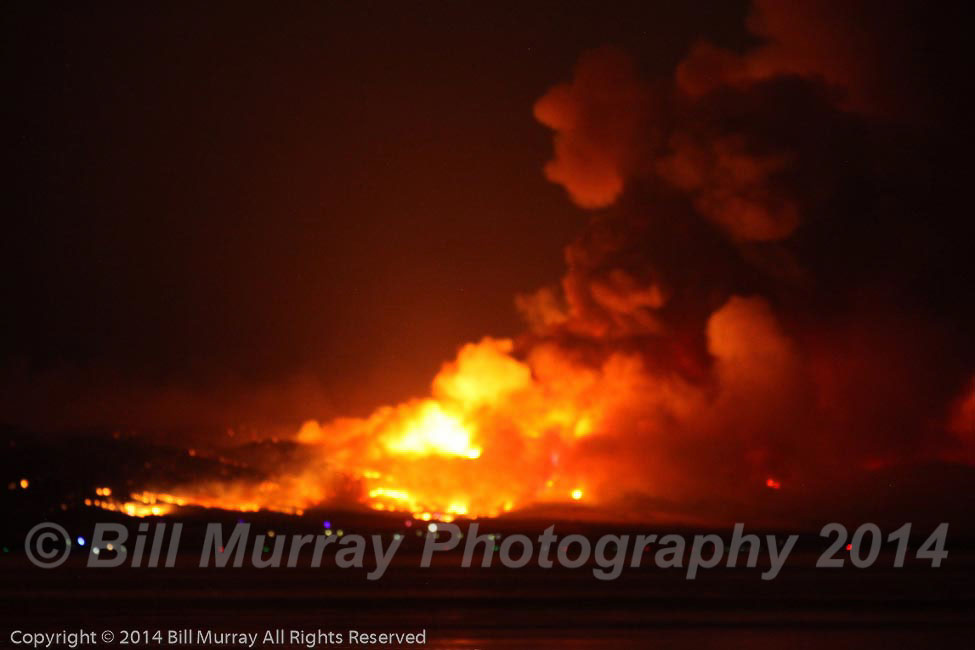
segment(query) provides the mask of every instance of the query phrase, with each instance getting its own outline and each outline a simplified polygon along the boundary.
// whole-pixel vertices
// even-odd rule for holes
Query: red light
[[[778,490],[781,486],[781,482],[770,477],[766,481],[766,485],[768,488]]]
[[[853,550],[852,549],[852,544],[847,544],[846,546],[846,550],[849,551]]]

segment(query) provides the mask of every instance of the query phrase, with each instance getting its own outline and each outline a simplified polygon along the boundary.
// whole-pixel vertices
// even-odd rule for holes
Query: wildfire
[[[583,358],[554,343],[542,343],[518,352],[512,340],[488,338],[463,346],[432,380],[431,396],[377,409],[367,417],[306,422],[293,437],[298,446],[294,461],[276,468],[261,480],[213,480],[132,494],[127,502],[114,499],[110,488],[100,488],[90,505],[135,516],[160,516],[189,505],[247,512],[266,510],[301,515],[309,508],[340,505],[408,515],[423,522],[498,516],[533,504],[604,507],[638,493],[676,501],[701,492],[701,477],[685,471],[688,450],[706,454],[717,438],[735,447],[741,458],[763,467],[768,461],[762,445],[774,444],[774,437],[734,437],[738,431],[775,432],[779,421],[770,415],[768,395],[787,405],[805,394],[798,376],[796,350],[764,300],[733,298],[712,314],[707,325],[708,349],[714,360],[709,384],[692,383],[673,371],[648,368],[643,356],[612,349],[600,359]],[[781,479],[767,473],[764,481],[750,487],[725,483],[724,495],[732,499],[734,490],[782,489]],[[717,447],[711,462],[721,462]]]
[[[321,505],[357,506],[409,515],[424,522],[493,516],[537,504],[603,508],[610,503],[667,513],[709,507],[718,516],[730,510],[713,504],[736,498],[745,503],[764,490],[781,491],[783,476],[794,485],[838,464],[834,450],[842,444],[853,465],[862,465],[888,449],[889,410],[927,376],[914,370],[929,363],[906,352],[926,349],[913,338],[894,346],[906,324],[872,319],[864,337],[854,315],[798,326],[809,314],[780,297],[792,288],[817,286],[800,253],[808,247],[778,248],[775,243],[802,236],[805,204],[820,205],[821,195],[801,196],[816,183],[786,180],[823,165],[804,163],[802,150],[816,143],[806,137],[771,146],[764,112],[756,112],[754,133],[737,117],[735,132],[725,133],[725,120],[707,123],[714,110],[711,82],[735,92],[767,78],[747,75],[756,59],[697,48],[676,74],[683,100],[658,102],[629,57],[609,47],[583,56],[572,81],[555,86],[535,106],[535,116],[555,132],[555,156],[544,172],[584,208],[607,207],[633,182],[667,188],[659,205],[599,215],[565,252],[568,268],[560,287],[545,287],[516,301],[532,329],[520,340],[489,338],[465,345],[433,378],[430,395],[379,408],[367,416],[306,421],[292,438],[298,448],[289,459],[251,479],[216,478],[137,494],[120,503],[106,487],[89,504],[142,517],[189,505],[244,511],[270,510],[297,514]],[[956,439],[952,454],[975,463],[975,378],[950,413],[946,428]],[[819,84],[822,69],[791,69],[802,53],[767,73],[807,74]],[[904,430],[945,416],[908,409]],[[671,105],[687,110],[687,115],[659,115]],[[832,133],[835,116],[828,110],[822,123]],[[672,189],[689,200],[675,203],[666,198]],[[189,457],[203,457],[207,450],[192,448]],[[878,378],[881,390],[862,390]]]
[[[94,491],[99,498],[93,499],[87,497],[84,501],[84,505],[136,517],[163,516],[174,512],[174,506],[185,505],[185,501],[169,495],[155,495],[150,493],[132,494],[130,501],[119,501],[111,498],[112,490],[108,487],[99,487]]]
[[[422,405],[416,418],[406,424],[402,432],[393,434],[386,442],[387,449],[393,453],[421,456],[433,455],[456,456],[476,460],[481,454],[481,450],[471,445],[471,433],[457,418],[445,413],[436,401],[426,401]]]
[[[156,514],[150,509],[191,505],[242,511],[270,510],[299,514],[309,507],[346,498],[377,511],[408,513],[421,521],[451,521],[459,517],[496,516],[533,502],[581,502],[580,474],[585,471],[574,457],[577,446],[595,431],[604,409],[626,393],[623,387],[632,385],[631,376],[641,370],[630,359],[612,358],[601,371],[569,362],[553,349],[537,348],[525,361],[515,357],[513,341],[489,338],[462,347],[455,361],[445,364],[433,381],[431,397],[379,408],[367,418],[340,418],[328,423],[306,422],[295,436],[309,462],[303,467],[257,483],[214,482],[176,488],[166,494],[142,491],[125,504],[102,498],[99,506],[124,512]],[[97,495],[110,496],[107,487]]]

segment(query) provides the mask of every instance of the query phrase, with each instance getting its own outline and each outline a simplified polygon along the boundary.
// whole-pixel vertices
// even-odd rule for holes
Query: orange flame
[[[185,505],[185,501],[166,495],[155,495],[150,493],[132,494],[130,501],[119,501],[111,498],[112,490],[108,487],[98,487],[95,492],[97,496],[102,498],[92,499],[88,498],[84,500],[84,505],[139,518],[153,516],[162,516],[172,513],[177,505]]]

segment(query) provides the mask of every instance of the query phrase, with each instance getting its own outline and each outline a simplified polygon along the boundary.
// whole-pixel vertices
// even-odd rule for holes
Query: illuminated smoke
[[[773,241],[788,237],[799,224],[798,205],[771,182],[771,177],[789,164],[789,157],[781,155],[753,155],[748,152],[743,137],[731,136],[708,142],[697,142],[683,134],[677,134],[671,140],[671,153],[658,161],[658,172],[676,187],[694,196],[694,206],[700,213],[713,221],[736,239],[748,241]]]
[[[552,87],[534,106],[534,113],[538,121],[554,130],[555,158],[544,167],[548,179],[565,187],[574,201],[582,207],[597,208],[612,204],[622,192],[626,181],[638,168],[649,125],[647,113],[650,103],[649,89],[639,78],[633,62],[626,54],[616,49],[607,47],[583,55],[576,67],[573,81]]]
[[[785,3],[772,0],[754,0],[745,26],[761,43],[743,54],[718,47],[706,41],[699,41],[677,69],[676,78],[679,88],[689,95],[698,97],[728,86],[742,88],[758,82],[781,77],[797,76],[828,85],[838,106],[855,111],[887,114],[901,112],[911,104],[906,79],[913,71],[911,62],[904,53],[912,51],[909,12],[900,4],[861,0],[845,3],[842,11],[837,11],[836,4],[821,0],[807,0]]]

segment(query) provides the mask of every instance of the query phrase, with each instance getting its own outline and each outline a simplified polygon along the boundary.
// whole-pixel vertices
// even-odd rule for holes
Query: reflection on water
[[[668,629],[621,631],[617,634],[585,637],[545,636],[530,636],[522,638],[496,638],[434,639],[426,647],[439,650],[659,650],[795,650],[828,648],[832,650],[871,650],[875,648],[901,649],[938,648],[971,648],[972,631],[970,627],[931,627],[907,628],[895,626],[884,628],[855,628],[835,629],[795,628],[747,629],[720,627],[706,627],[702,629]]]
[[[688,582],[680,571],[635,571],[612,582],[597,581],[587,572],[527,570],[468,570],[446,567],[423,570],[409,567],[415,558],[389,571],[382,581],[370,582],[355,572],[335,570],[204,570],[190,567],[167,570],[126,569],[97,571],[70,564],[55,571],[37,571],[20,558],[0,559],[0,647],[13,629],[210,629],[215,631],[318,630],[381,632],[427,630],[427,648],[438,650],[627,650],[790,649],[969,648],[975,627],[972,563],[957,553],[937,572],[920,568],[825,571],[792,566],[774,581],[761,581],[752,571],[716,570]],[[332,645],[327,647],[395,648],[400,646]]]

